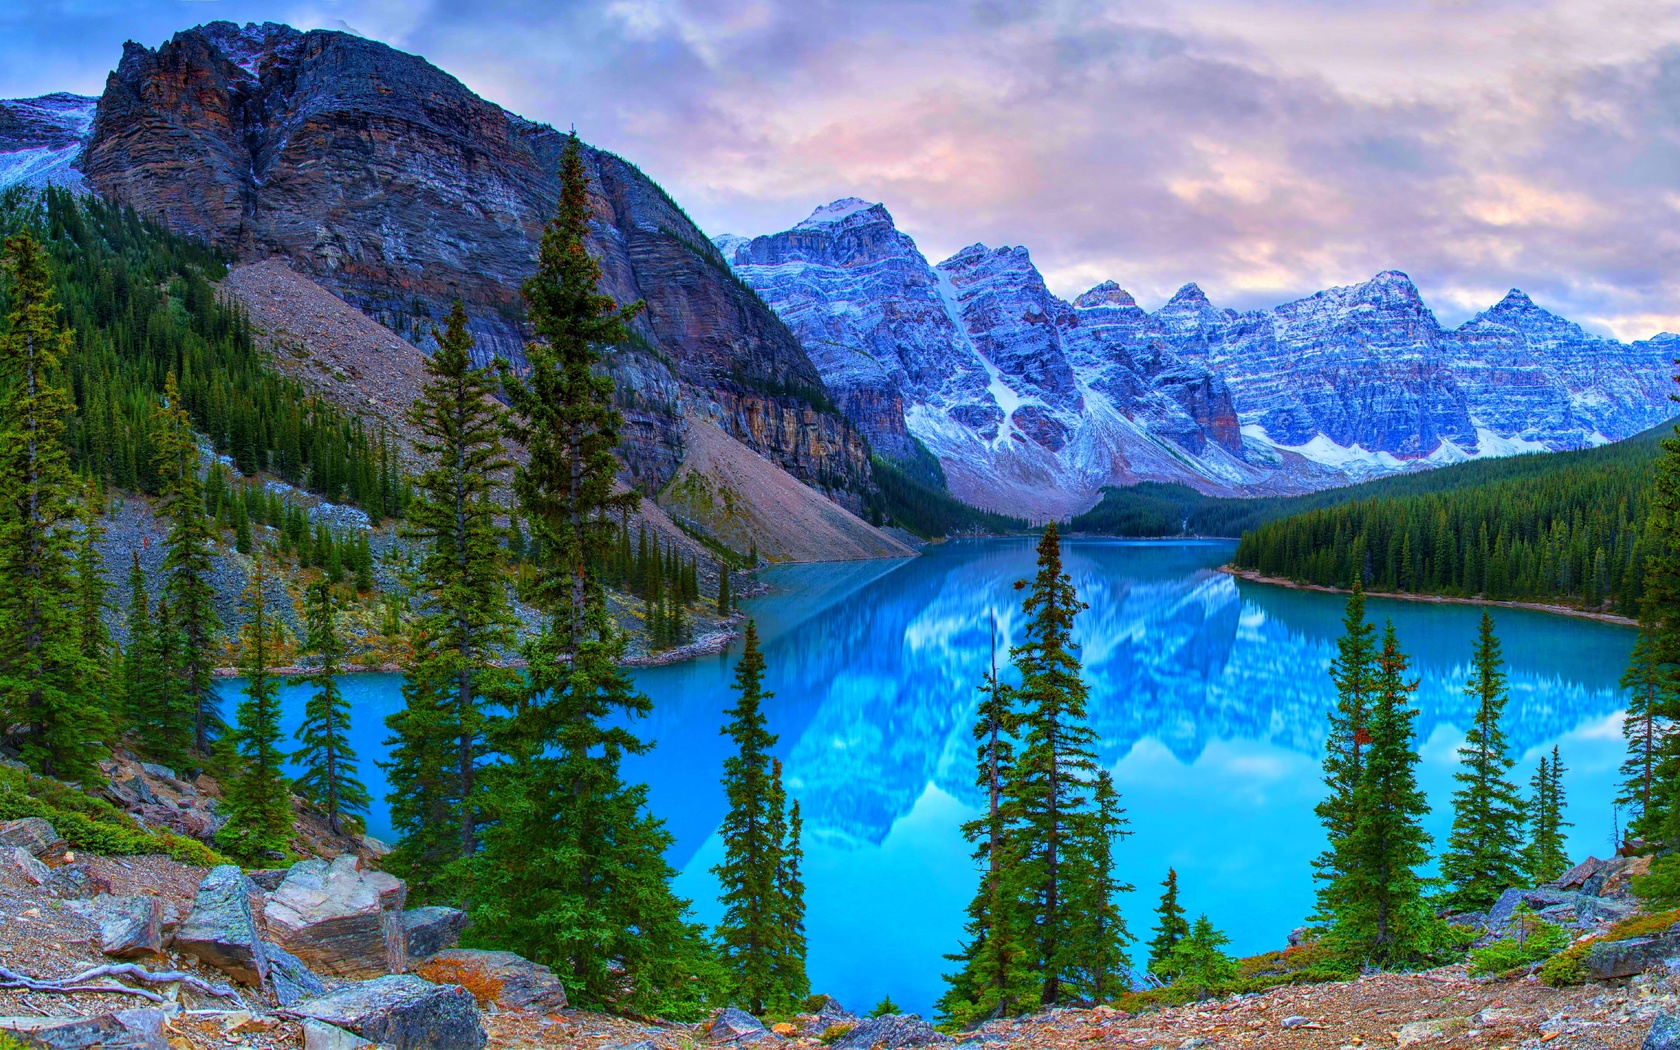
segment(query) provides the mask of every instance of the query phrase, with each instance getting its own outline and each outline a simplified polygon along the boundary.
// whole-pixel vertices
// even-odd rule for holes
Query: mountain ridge
[[[1668,417],[1671,361],[1680,351],[1680,337],[1666,334],[1628,344],[1596,335],[1536,304],[1518,288],[1454,329],[1441,325],[1408,275],[1395,269],[1262,310],[1221,309],[1192,281],[1151,313],[1115,281],[1102,282],[1067,302],[1049,291],[1025,247],[972,245],[931,265],[882,206],[852,196],[823,206],[788,231],[751,238],[724,234],[715,241],[736,269],[805,342],[832,389],[867,392],[873,405],[902,405],[903,433],[938,457],[956,494],[972,503],[1052,516],[1085,510],[1103,487],[1145,480],[1183,483],[1208,495],[1272,495],[1316,490],[1380,475],[1517,452],[1589,447],[1629,436]],[[868,375],[836,364],[859,343],[904,347],[943,365],[941,384],[917,383],[908,367]],[[880,258],[860,258],[854,249],[862,240],[897,255],[901,269],[939,280],[946,318],[923,319],[904,305],[922,296],[914,282],[884,285]],[[886,411],[853,417],[870,436],[898,432],[898,415]]]

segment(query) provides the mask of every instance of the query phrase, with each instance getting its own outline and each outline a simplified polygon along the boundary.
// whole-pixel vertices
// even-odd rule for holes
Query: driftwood
[[[91,984],[84,983],[102,977],[125,977],[144,983],[180,983],[205,994],[218,997],[239,999],[237,993],[227,985],[213,985],[193,975],[179,971],[152,972],[137,964],[123,963],[96,966],[73,976],[60,979],[35,978],[0,966],[0,989],[21,989],[26,991],[59,993],[102,992],[139,996],[158,1003],[165,1003],[164,997],[149,990],[115,983]]]

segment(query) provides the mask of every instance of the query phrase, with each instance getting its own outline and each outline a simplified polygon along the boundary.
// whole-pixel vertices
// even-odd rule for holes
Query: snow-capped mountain
[[[1149,480],[1180,481],[1214,493],[1290,492],[1477,457],[1584,447],[1629,436],[1674,414],[1668,396],[1680,337],[1665,335],[1630,344],[1600,337],[1537,306],[1519,290],[1456,329],[1441,326],[1407,275],[1394,270],[1264,311],[1220,310],[1192,283],[1151,314],[1114,282],[1101,283],[1069,303],[1050,293],[1025,248],[973,245],[932,267],[881,205],[848,198],[823,207],[789,231],[750,239],[726,235],[714,241],[735,269],[795,331],[844,411],[871,437],[877,451],[908,460],[918,439],[940,460],[954,494],[975,504],[1036,516],[1068,513],[1091,505],[1103,485]]]
[[[882,206],[850,198],[825,206],[789,231],[755,238],[721,237],[715,241],[733,266],[798,335],[842,409],[869,435],[878,452],[914,459],[913,436],[940,460],[953,493],[973,503],[1036,516],[1059,515],[1089,504],[1102,485],[1154,478],[1193,479],[1201,487],[1223,490],[1260,485],[1271,471],[1246,462],[1230,393],[1208,368],[1175,354],[1150,319],[1117,287],[1102,286],[1070,305],[1049,292],[1025,249],[972,246],[933,268]]]

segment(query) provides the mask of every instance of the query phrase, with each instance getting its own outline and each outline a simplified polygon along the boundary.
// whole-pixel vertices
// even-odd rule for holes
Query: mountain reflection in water
[[[865,1009],[887,992],[907,1009],[929,1011],[958,940],[977,871],[957,828],[983,804],[973,779],[975,689],[989,665],[988,617],[998,618],[1000,661],[1022,625],[1015,581],[1032,575],[1032,540],[943,543],[912,560],[779,567],[763,573],[772,593],[743,603],[763,635],[772,700],[766,708],[789,788],[805,817],[809,968],[815,988]],[[1192,915],[1205,911],[1244,954],[1276,948],[1312,907],[1309,861],[1323,846],[1313,807],[1320,797],[1319,755],[1332,694],[1328,674],[1345,598],[1239,582],[1215,570],[1233,551],[1228,542],[1073,541],[1064,545],[1066,565],[1089,609],[1076,621],[1094,726],[1128,812],[1131,834],[1115,851],[1122,875],[1138,887],[1121,902],[1133,935],[1147,939],[1161,880],[1170,864],[1179,871],[1182,901]],[[1623,695],[1617,684],[1631,648],[1633,631],[1585,620],[1503,608],[1494,612],[1511,676],[1506,728],[1520,763],[1512,775],[1523,787],[1541,750],[1562,746],[1574,858],[1608,847]],[[698,917],[710,924],[721,915],[709,869],[720,860],[722,726],[735,654],[635,673],[654,710],[637,729],[658,744],[648,755],[626,761],[625,774],[649,783],[652,806],[677,839],[669,857]],[[1372,600],[1371,618],[1392,619],[1418,679],[1420,778],[1435,807],[1428,828],[1444,844],[1457,747],[1473,704],[1463,692],[1479,607]],[[384,716],[401,706],[399,675],[346,676],[362,776],[377,800],[383,795]],[[290,685],[282,693],[284,732],[295,732],[309,689]],[[368,821],[374,835],[390,835],[382,800]],[[221,685],[228,715],[241,682]]]

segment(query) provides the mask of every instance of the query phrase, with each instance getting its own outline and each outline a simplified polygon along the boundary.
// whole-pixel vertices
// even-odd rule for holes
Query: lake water
[[[805,816],[809,967],[814,987],[865,1008],[887,993],[906,1008],[926,1012],[941,991],[942,955],[954,950],[977,874],[957,827],[979,811],[970,734],[976,687],[988,664],[988,615],[996,614],[1006,646],[1022,620],[1013,582],[1032,573],[1033,543],[1024,539],[947,543],[911,560],[781,567],[763,573],[773,593],[743,604],[759,623],[774,699],[766,708],[790,789]],[[1170,864],[1179,872],[1182,904],[1226,930],[1241,955],[1277,948],[1311,908],[1310,860],[1323,846],[1312,808],[1320,797],[1319,758],[1332,692],[1327,673],[1344,604],[1342,597],[1239,582],[1213,570],[1232,553],[1229,542],[1070,541],[1066,566],[1089,608],[1078,621],[1092,719],[1127,810],[1131,833],[1115,851],[1123,876],[1138,887],[1121,905],[1133,933],[1147,939],[1160,882]],[[1572,858],[1610,849],[1623,694],[1617,685],[1634,639],[1627,628],[1523,610],[1495,610],[1511,682],[1506,724],[1523,786],[1543,750],[1563,749]],[[625,770],[650,785],[652,806],[677,837],[670,858],[699,918],[710,923],[721,914],[709,870],[720,858],[722,719],[734,655],[637,672],[655,711],[640,727],[659,746]],[[1436,808],[1428,827],[1444,845],[1456,752],[1472,706],[1463,692],[1479,607],[1372,600],[1369,616],[1392,621],[1422,683],[1416,695],[1422,782]],[[364,779],[378,796],[383,716],[401,705],[396,675],[347,676]],[[305,687],[285,691],[288,734],[300,719]],[[370,831],[387,835],[388,820],[376,812]]]

